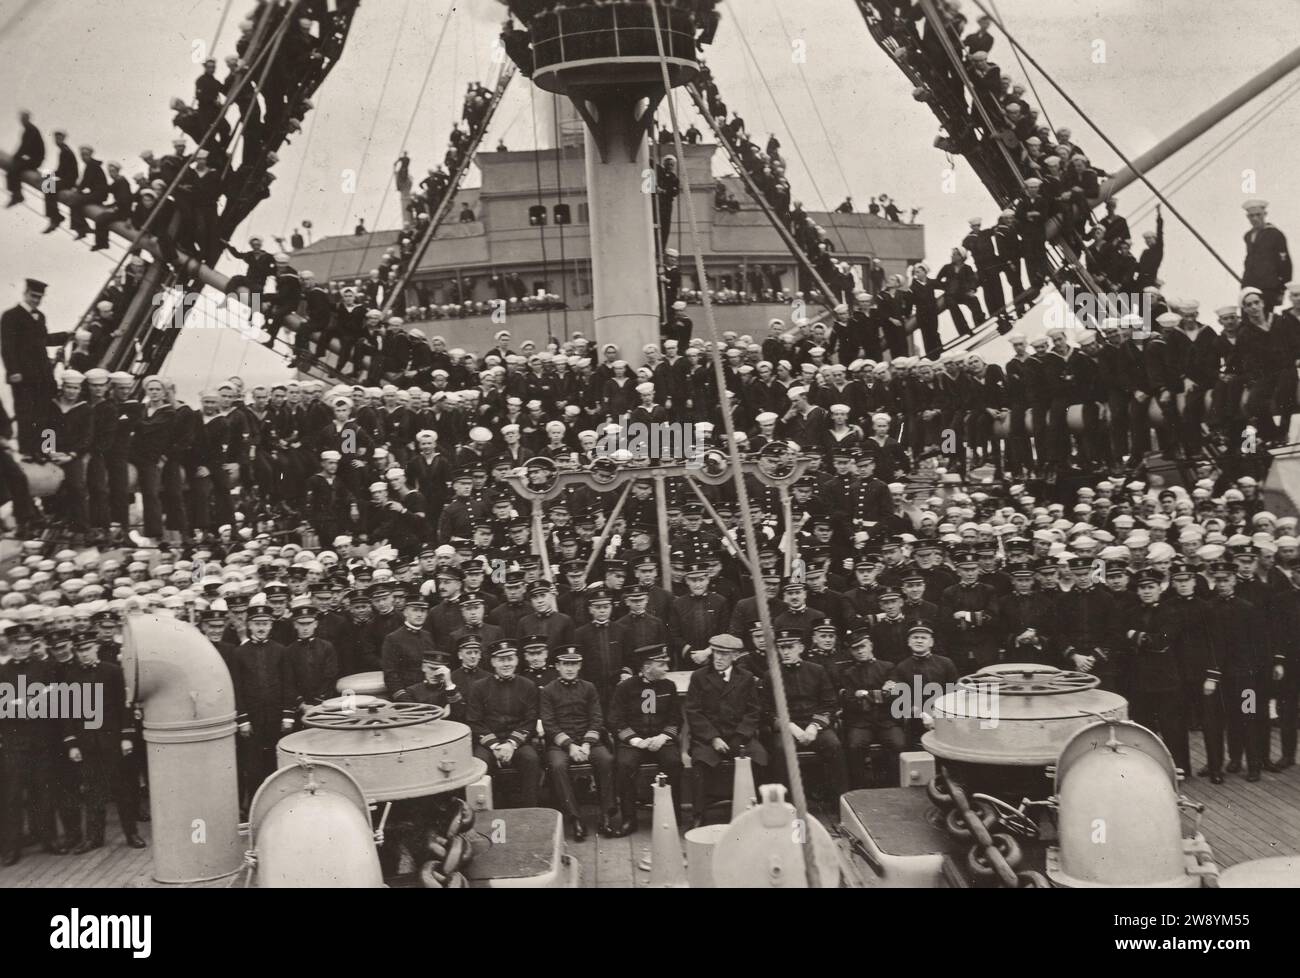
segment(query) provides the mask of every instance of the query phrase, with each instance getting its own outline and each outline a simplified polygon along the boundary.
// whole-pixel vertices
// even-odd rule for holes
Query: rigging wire
[[[772,681],[773,695],[778,717],[778,729],[789,778],[792,799],[798,824],[806,824],[809,816],[797,754],[790,731],[790,721],[784,683],[773,637],[771,615],[759,583],[752,581],[765,640],[766,657]],[[708,291],[701,292],[706,324],[714,350],[710,354],[718,395],[722,402],[720,412],[726,434],[729,461],[740,511],[748,560],[751,567],[759,567],[757,537],[735,435],[735,420],[725,405],[726,381],[718,352],[719,336]],[[697,275],[704,276],[703,253],[689,176],[683,167],[682,180]],[[652,15],[660,69],[665,90],[671,91],[663,33],[657,3],[649,5]],[[820,869],[815,858],[811,836],[805,833],[802,839],[806,875],[809,887],[814,888],[820,884]],[[668,104],[675,147],[680,159],[685,156],[674,105],[670,100]]]
[[[0,25],[0,39],[6,37],[19,23],[41,0],[28,0],[2,25]]]
[[[559,95],[552,92],[553,108],[552,114],[556,187],[556,203],[563,203],[563,185],[561,169],[561,136],[559,122]],[[569,338],[568,318],[567,265],[565,251],[564,224],[557,222],[560,253],[560,296],[562,303],[563,336]]]
[[[361,161],[356,172],[356,178],[359,182],[373,144],[373,139],[395,63],[397,49],[403,35],[403,31],[411,5],[411,0],[405,0],[399,25],[394,34],[394,42],[388,61],[375,110],[372,115],[372,123],[366,139]],[[347,196],[347,206],[340,226],[344,234],[351,216],[357,195],[355,191]],[[335,251],[332,255],[330,264],[325,277],[326,281],[331,280],[335,261],[339,252]],[[366,253],[363,251],[361,257],[363,263]]]
[[[796,63],[802,83],[822,132],[825,143],[846,190],[846,195],[851,195],[852,187],[823,118],[818,101],[811,88],[802,61]],[[772,0],[772,4],[782,31],[791,43],[794,39],[787,27],[781,13],[779,0]],[[866,238],[868,248],[874,256],[876,250],[869,231],[864,225],[860,227]],[[835,211],[828,208],[828,219],[839,235],[843,247],[843,239],[836,224]],[[827,203],[823,200],[824,208]]]
[[[1021,53],[1016,45],[1012,44],[1011,48],[1015,56],[1022,76],[1026,81],[1048,128],[1054,133],[1056,128],[1051,122],[1046,106],[1037,89],[1031,74],[1024,63]],[[1002,17],[996,5],[996,0],[990,0],[991,17],[1005,36],[1006,31]]]
[[[1273,96],[1270,101],[1233,129],[1170,179],[1161,190],[1168,196],[1185,186],[1201,172],[1265,120],[1284,103],[1300,92],[1300,78],[1287,88]],[[1151,212],[1152,206],[1158,199],[1151,194],[1130,215],[1131,223],[1143,219]]]
[[[282,236],[287,235],[303,174],[309,163],[311,146],[317,122],[321,113],[321,107],[318,103],[308,127],[307,134],[303,145],[302,160],[297,172],[288,202],[283,227]]]
[[[1003,32],[1010,44],[1021,51],[1026,59],[1052,86],[1070,107],[1105,143],[1149,190],[1157,196],[1173,215],[1223,268],[1237,281],[1241,280],[1238,272],[1232,268],[1202,234],[1183,216],[1166,196],[1152,183],[1147,174],[1136,169],[1132,161],[1106,133],[1091,118],[1013,36],[1003,28]],[[981,11],[990,13],[980,0],[972,0]],[[940,35],[944,40],[948,40],[946,35]]]
[[[535,102],[531,91],[529,100],[532,117],[533,150],[538,206],[544,208],[543,199],[540,157],[541,153],[538,143]],[[543,220],[538,225],[540,247],[543,269],[543,280],[549,284],[549,269],[545,233],[546,225]],[[544,304],[546,316],[548,343],[554,339],[549,306]]]
[[[208,48],[208,56],[213,57],[229,14],[234,0],[226,0],[225,4],[218,23]]]
[[[420,84],[416,102],[409,116],[406,129],[399,144],[399,152],[405,148],[429,85],[429,81],[455,7],[445,17],[428,62],[425,73]],[[390,168],[388,180],[382,193],[377,211],[361,255],[362,264],[372,245],[374,236],[378,230],[383,208],[396,179],[396,173]],[[346,217],[341,233],[346,235]],[[400,223],[405,224],[404,215]]]
[[[754,67],[762,81],[800,161],[806,172],[810,183],[825,213],[830,211],[817,183],[812,170],[803,154],[799,141],[793,136],[793,131],[785,117],[766,77],[754,54],[747,38],[736,17],[730,0],[725,0],[731,20],[736,23],[737,32],[748,55],[754,63]],[[848,252],[847,246],[839,229],[832,220],[831,225],[840,241],[841,251]]]

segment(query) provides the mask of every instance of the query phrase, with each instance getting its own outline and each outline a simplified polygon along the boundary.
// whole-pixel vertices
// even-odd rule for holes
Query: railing
[[[535,69],[539,71],[577,61],[640,58],[659,60],[653,19],[647,4],[630,4],[602,7],[579,7],[540,15],[532,21],[530,32]],[[696,61],[695,44],[696,24],[690,12],[663,7],[665,52],[668,57],[691,62]]]

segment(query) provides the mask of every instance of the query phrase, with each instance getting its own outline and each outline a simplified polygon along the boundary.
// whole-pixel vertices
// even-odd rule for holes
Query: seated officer
[[[602,742],[604,720],[598,691],[593,683],[579,678],[583,657],[575,645],[559,647],[556,658],[558,677],[540,689],[540,716],[546,747],[546,760],[553,792],[559,795],[562,810],[572,829],[574,840],[580,842],[586,838],[587,830],[582,820],[569,772],[570,763],[589,763],[594,769],[602,814],[599,830],[603,836],[616,837],[619,833],[614,821],[618,814],[613,754]]]
[[[814,750],[823,762],[828,790],[836,803],[843,792],[847,777],[843,747],[831,724],[837,706],[835,691],[827,670],[816,663],[803,661],[804,634],[801,628],[779,628],[775,634],[790,721],[789,729],[797,750]],[[768,742],[768,752],[771,757],[772,777],[789,786],[788,772],[774,708],[772,712],[774,728]],[[768,690],[769,697],[774,696],[774,689],[770,684]]]
[[[538,722],[538,691],[530,680],[516,675],[518,656],[513,640],[500,640],[490,648],[492,675],[474,684],[468,695],[468,722],[475,739],[474,754],[488,764],[488,773],[494,776],[503,770],[517,770],[519,774],[519,797],[521,807],[536,807],[541,767],[538,753],[531,743]]]
[[[958,680],[958,671],[952,660],[946,656],[934,654],[934,632],[929,624],[917,623],[908,628],[907,641],[909,655],[897,663],[889,680],[884,685],[884,690],[892,695],[905,697],[903,704],[905,741],[914,749],[919,749],[923,727],[922,714],[928,709],[930,702],[938,692],[945,692]],[[892,716],[900,716],[898,709],[892,709]]]
[[[855,788],[871,787],[876,783],[892,783],[879,778],[880,772],[873,772],[877,778],[867,778],[868,753],[870,746],[879,745],[887,750],[892,761],[891,770],[897,771],[896,757],[904,749],[904,735],[901,725],[891,716],[890,707],[893,698],[883,691],[893,672],[893,663],[877,659],[874,654],[870,628],[860,628],[851,633],[849,641],[851,660],[841,665],[837,678],[838,691],[843,713],[850,787]]]
[[[421,665],[423,676],[420,682],[408,686],[396,692],[393,697],[393,702],[409,702],[429,704],[443,707],[450,712],[455,705],[463,702],[462,692],[452,679],[452,674],[446,664],[446,654],[439,651],[430,649],[425,651],[422,655]]]
[[[381,649],[381,659],[384,682],[390,696],[420,680],[423,654],[435,648],[435,640],[424,627],[428,611],[427,599],[422,595],[417,594],[409,598],[402,611],[403,625],[383,637]]]
[[[520,670],[520,675],[530,679],[540,690],[558,677],[558,670],[550,664],[550,651],[547,636],[542,634],[522,636],[518,641],[523,653],[525,666]]]
[[[737,756],[750,756],[758,769],[767,763],[766,751],[758,737],[762,707],[759,682],[751,672],[736,665],[745,652],[740,639],[728,634],[721,634],[710,638],[711,661],[692,673],[686,695],[685,713],[690,729],[691,774],[694,823],[702,825],[708,800],[712,796],[726,797],[730,786],[719,770],[726,761]],[[755,770],[755,782],[761,782],[761,772]]]
[[[679,784],[682,768],[679,734],[682,720],[681,698],[673,681],[667,678],[670,661],[666,643],[637,648],[631,657],[639,663],[639,674],[621,681],[612,694],[608,728],[616,733],[616,768],[619,802],[622,814],[619,834],[631,834],[637,828],[636,783],[639,767],[643,763],[653,763],[671,784],[674,808],[680,810]]]

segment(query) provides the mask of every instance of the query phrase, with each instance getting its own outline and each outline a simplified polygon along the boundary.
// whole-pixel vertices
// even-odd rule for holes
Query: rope
[[[1078,115],[1135,174],[1207,251],[1232,277],[1235,281],[1240,282],[1240,275],[1222,257],[1218,252],[1184,216],[1176,209],[1172,203],[1150,180],[1146,174],[1138,170],[1130,159],[1099,127],[1015,38],[1000,25],[1010,44],[1024,54],[1025,59],[1039,72]],[[981,11],[988,12],[981,0],[972,0]]]
[[[295,178],[284,220],[282,236],[287,235],[303,174],[308,164],[310,153],[309,153],[317,122],[320,116],[321,111],[318,104],[316,111],[312,113],[312,117],[303,146],[303,152],[302,161]]]
[[[538,146],[537,126],[535,104],[531,96],[529,102],[532,119],[533,151],[538,206],[544,207],[542,192],[540,153]],[[549,270],[545,234],[546,224],[539,222],[538,227],[539,239],[543,269],[543,280],[549,283]],[[547,326],[548,342],[553,338],[553,334],[549,304],[545,309]]]
[[[492,98],[477,134],[466,146],[460,157],[460,161],[449,175],[448,190],[435,210],[431,213],[429,222],[408,262],[404,263],[402,272],[385,299],[383,310],[386,314],[398,295],[402,295],[410,278],[418,267],[452,205],[481,142],[486,136],[492,120],[514,74],[515,68],[513,62],[506,61],[492,89]],[[459,269],[456,276],[460,282]]]
[[[1038,92],[1031,75],[1025,65],[1020,52],[1016,45],[1012,44],[1011,48],[1015,56],[1020,70],[1021,76],[1025,78],[1035,101],[1049,130],[1055,133],[1055,128],[1051,121],[1045,104]],[[997,9],[996,0],[990,0],[990,6],[993,12],[990,16],[1005,36],[1006,32],[1002,17]]]
[[[760,566],[756,530],[738,452],[734,420],[726,402],[727,387],[721,358],[718,354],[719,338],[708,288],[701,290],[705,321],[712,345],[709,355],[713,365],[731,470],[740,511],[749,565],[754,568]],[[800,825],[808,826],[809,818],[797,754],[789,728],[790,721],[780,664],[777,656],[770,613],[760,580],[751,580],[765,639],[765,646],[781,738],[796,816]],[[704,281],[703,249],[696,217],[693,195],[687,168],[683,167],[681,174],[694,260],[699,277]],[[650,4],[664,90],[669,93],[671,88],[657,3]],[[820,872],[813,854],[811,833],[805,832],[802,839],[809,888],[817,888],[820,883]],[[686,159],[673,101],[669,100],[668,105],[675,145],[679,159]]]
[[[383,103],[396,59],[396,52],[403,35],[403,30],[410,10],[411,0],[405,0],[401,17],[394,39],[393,47],[389,57],[375,110],[372,115],[372,123],[366,139],[362,158],[356,174],[358,181],[365,167],[373,142],[373,137],[381,114],[379,110]],[[357,193],[347,194],[347,205],[341,224],[341,235],[347,235],[347,225],[350,219]],[[331,280],[338,251],[332,252],[330,264],[325,277],[327,281]],[[361,256],[364,262],[366,251]],[[393,176],[390,171],[390,183]]]
[[[1300,92],[1300,79],[1296,79],[1289,88],[1274,94],[1271,100],[1232,130],[1183,169],[1166,183],[1163,190],[1167,195],[1181,188],[1261,123],[1279,107]],[[1150,212],[1151,206],[1158,199],[1152,194],[1130,214],[1130,221],[1134,223],[1144,218]]]
[[[399,144],[401,150],[405,148],[426,92],[428,88],[428,83],[454,10],[454,6],[444,18],[424,75],[420,85],[416,103],[410,115],[406,129]],[[390,168],[389,178],[382,193],[378,209],[361,255],[362,264],[373,242],[373,238],[379,227],[379,219],[388,196],[395,183],[396,175]],[[346,219],[341,233],[346,234]],[[406,217],[402,216],[401,224],[405,225]]]
[[[231,8],[233,4],[233,0],[227,0],[208,48],[208,54],[211,57],[215,51]]]
[[[28,0],[2,25],[0,25],[0,39],[6,37],[10,32],[41,0]]]
[[[838,299],[821,276],[810,258],[774,212],[743,166],[737,154],[716,120],[709,114],[706,99],[692,82],[687,88],[708,127],[712,130],[737,171],[737,175],[748,193],[768,219],[773,228],[782,239],[791,255],[812,277],[823,297],[821,302],[827,311],[833,311]],[[700,289],[707,289],[707,282]],[[679,240],[681,228],[679,221]]]
[[[793,136],[793,131],[785,117],[766,77],[753,52],[745,33],[740,27],[729,0],[725,0],[729,15],[737,24],[737,32],[765,87],[797,155],[807,174],[810,182],[824,212],[831,212],[820,190],[812,170],[802,152],[799,141]],[[847,246],[839,229],[831,219],[831,224],[840,242],[841,251],[848,252]]]
[[[846,189],[846,196],[851,196],[852,187],[833,144],[828,128],[820,111],[819,103],[812,91],[802,61],[797,63],[801,80],[823,134],[823,138]],[[780,0],[772,0],[779,24],[788,41],[794,40],[787,28],[780,10]],[[877,252],[869,230],[863,225],[861,229],[866,237],[868,248],[874,256]],[[840,235],[837,224],[834,209],[828,211],[828,220]]]
[[[557,224],[560,252],[560,278],[562,309],[563,335],[565,339],[569,338],[567,288],[567,264],[565,251],[564,224]],[[561,170],[561,136],[558,117],[558,94],[552,93],[553,105],[552,119],[553,123],[553,140],[555,144],[554,156],[557,202],[562,202],[563,185]]]

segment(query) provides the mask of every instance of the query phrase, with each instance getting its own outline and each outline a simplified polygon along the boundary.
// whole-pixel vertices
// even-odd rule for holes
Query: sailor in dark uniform
[[[304,596],[293,599],[291,612],[296,638],[286,647],[299,708],[318,705],[324,700],[336,696],[336,684],[340,674],[337,652],[331,643],[317,636],[319,615],[311,598]]]
[[[903,727],[890,713],[891,697],[883,690],[893,673],[894,663],[875,658],[870,628],[858,628],[849,635],[850,661],[841,664],[835,674],[838,695],[843,714],[850,788],[863,788],[882,781],[881,775],[889,771],[897,771],[897,756],[905,747]],[[872,771],[874,777],[868,778],[869,750],[874,744],[885,748],[890,762],[884,771]]]
[[[804,632],[796,627],[779,627],[775,633],[789,713],[790,729],[797,749],[815,751],[822,760],[828,793],[836,799],[843,793],[847,780],[847,770],[843,747],[831,723],[837,708],[836,693],[828,671],[816,663],[803,661],[805,646]],[[775,708],[768,711],[773,718],[773,730],[769,733],[767,746],[774,779],[789,785],[786,762]],[[768,686],[768,697],[775,695],[775,686]]]
[[[52,745],[57,744],[56,732],[47,722],[28,719],[14,711],[5,711],[0,717],[0,867],[12,866],[20,859],[23,841],[25,812],[27,833],[39,841],[44,852],[61,855],[67,849],[56,840],[51,779],[48,775]],[[50,681],[52,671],[48,663],[32,656],[35,631],[28,623],[16,623],[4,629],[11,659],[0,664],[0,681],[7,689],[16,690],[23,686]]]
[[[923,714],[928,710],[935,695],[948,691],[958,678],[958,671],[951,658],[934,653],[934,631],[929,624],[919,623],[909,626],[907,633],[908,656],[896,664],[889,680],[882,688],[893,697],[904,697],[901,710],[897,701],[891,708],[891,716],[902,717],[906,741],[911,749],[919,749],[923,726]]]
[[[542,634],[520,636],[518,643],[524,657],[524,665],[519,674],[533,681],[539,690],[558,677],[558,672],[550,662],[550,646],[547,636]]]
[[[1189,739],[1184,711],[1179,664],[1172,647],[1178,641],[1181,622],[1176,610],[1160,601],[1163,580],[1159,570],[1149,569],[1138,573],[1136,580],[1140,604],[1120,625],[1126,639],[1119,650],[1131,659],[1129,699],[1131,719],[1158,732],[1168,748],[1176,765],[1186,774],[1191,775]]]
[[[506,769],[518,771],[518,794],[521,807],[536,807],[541,766],[539,756],[532,743],[538,720],[538,690],[531,681],[516,674],[519,656],[513,640],[500,640],[491,649],[493,675],[474,684],[468,692],[468,721],[475,740],[474,755],[487,763],[489,774],[494,776]]]
[[[1266,315],[1280,302],[1287,283],[1291,280],[1293,265],[1285,234],[1267,221],[1267,201],[1252,199],[1242,204],[1252,228],[1244,237],[1246,245],[1246,255],[1241,281],[1242,288],[1253,287],[1261,291]]]
[[[641,764],[656,764],[657,773],[665,775],[671,786],[674,809],[680,813],[680,785],[682,770],[680,735],[682,720],[681,697],[674,682],[668,677],[670,658],[666,644],[657,644],[633,650],[632,657],[639,662],[639,674],[620,682],[612,694],[608,725],[617,740],[616,761],[618,795],[622,818],[619,828],[619,835],[631,834],[637,827],[636,792],[637,775]]]
[[[81,685],[83,689],[93,687],[102,690],[102,713],[93,727],[85,720],[65,719],[64,748],[72,762],[79,768],[86,824],[82,843],[73,850],[79,854],[99,848],[104,844],[107,799],[113,797],[126,842],[131,848],[140,849],[146,845],[137,832],[138,798],[135,782],[135,769],[128,759],[134,750],[132,714],[127,703],[122,669],[115,663],[99,661],[99,639],[93,630],[87,630],[76,639],[76,670],[66,678]]]
[[[598,830],[603,836],[618,836],[619,826],[614,823],[618,813],[613,754],[604,743],[604,722],[600,696],[594,684],[578,677],[583,665],[583,657],[576,646],[568,645],[557,649],[557,677],[541,687],[539,711],[546,751],[550,782],[577,842],[585,840],[587,830],[582,820],[569,771],[570,763],[590,764],[594,772],[602,816]]]
[[[424,596],[417,593],[409,598],[402,612],[404,624],[386,635],[381,645],[381,659],[385,686],[391,696],[421,680],[423,654],[436,648],[435,638],[424,626],[428,611],[428,602]]]
[[[293,678],[285,648],[269,638],[274,616],[266,605],[249,607],[247,620],[249,636],[238,648],[233,659],[235,667],[233,677],[236,700],[238,732],[249,758],[245,768],[245,794],[249,802],[263,780],[276,768],[275,747],[282,733],[292,729],[296,707]]]

